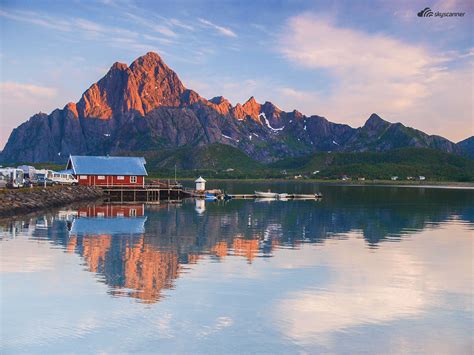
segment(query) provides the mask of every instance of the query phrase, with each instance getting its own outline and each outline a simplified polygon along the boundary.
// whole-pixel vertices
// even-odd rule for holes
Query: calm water
[[[319,352],[436,353],[460,354],[473,352],[473,267],[474,191],[419,188],[317,186],[287,183],[271,185],[274,190],[293,192],[323,191],[324,199],[320,201],[256,202],[252,200],[209,203],[190,201],[181,204],[141,205],[82,205],[1,222],[1,353],[101,352],[220,353],[311,353]],[[213,187],[225,187],[228,192],[243,193],[270,186],[215,183]]]

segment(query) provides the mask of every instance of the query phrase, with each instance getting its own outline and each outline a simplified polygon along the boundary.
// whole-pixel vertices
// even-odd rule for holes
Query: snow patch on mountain
[[[235,139],[231,137],[224,134],[222,134],[223,137],[234,141],[238,143],[240,141],[237,139]]]
[[[275,132],[280,131],[284,129],[284,126],[279,128],[275,128],[270,125],[270,123],[267,118],[264,112],[261,112],[258,117],[261,118],[263,118],[267,127],[273,131]]]

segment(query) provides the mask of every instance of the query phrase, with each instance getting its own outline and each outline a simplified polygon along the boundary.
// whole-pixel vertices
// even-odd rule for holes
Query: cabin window
[[[105,178],[105,176],[98,176],[98,180],[104,180]]]
[[[136,183],[137,181],[137,177],[135,176],[131,176],[130,179],[130,183]]]
[[[124,176],[117,176],[117,180],[124,180]]]
[[[81,175],[80,178],[82,180],[86,180],[87,178],[87,176],[83,175]]]

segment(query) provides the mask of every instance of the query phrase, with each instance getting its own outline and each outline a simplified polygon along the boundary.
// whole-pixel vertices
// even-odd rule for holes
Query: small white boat
[[[279,194],[277,193],[272,192],[268,191],[268,192],[255,191],[255,195],[259,198],[274,198],[274,199],[279,197]]]

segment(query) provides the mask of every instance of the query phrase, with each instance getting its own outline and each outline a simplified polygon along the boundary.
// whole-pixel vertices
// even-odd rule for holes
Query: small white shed
[[[195,179],[196,187],[196,191],[203,191],[207,188],[205,188],[206,180],[204,179],[200,176],[196,181]]]

